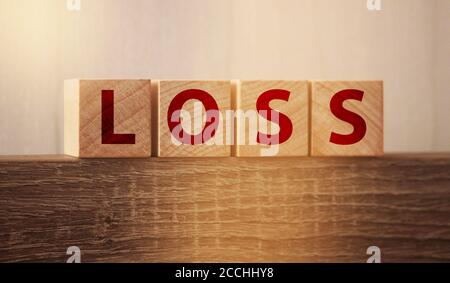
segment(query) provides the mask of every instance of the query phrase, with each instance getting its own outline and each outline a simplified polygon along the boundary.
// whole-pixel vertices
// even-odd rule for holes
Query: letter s
[[[256,107],[258,112],[260,116],[279,125],[280,129],[279,133],[277,135],[265,134],[258,132],[257,141],[260,144],[272,145],[281,144],[287,141],[291,137],[293,130],[293,125],[290,119],[284,114],[274,110],[270,108],[269,104],[272,100],[277,99],[287,101],[289,100],[290,92],[286,90],[276,89],[272,89],[261,94],[257,101]],[[280,115],[274,115],[279,117],[279,119],[272,120],[272,115],[275,112]]]
[[[359,90],[352,89],[348,89],[339,92],[335,94],[331,100],[330,105],[331,112],[339,119],[349,123],[353,126],[354,130],[351,134],[347,135],[339,134],[332,132],[330,138],[330,142],[335,144],[342,145],[351,145],[356,143],[362,140],[366,133],[366,123],[364,119],[359,115],[344,108],[343,105],[344,101],[350,99],[362,101],[363,99],[364,92]]]

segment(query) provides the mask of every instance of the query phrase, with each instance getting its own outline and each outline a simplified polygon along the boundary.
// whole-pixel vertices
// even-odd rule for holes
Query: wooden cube
[[[312,113],[311,156],[376,156],[383,155],[384,151],[383,140],[383,81],[318,81],[312,83]]]
[[[225,157],[231,155],[231,144],[227,141],[233,133],[232,125],[226,123],[226,112],[230,110],[231,106],[231,85],[230,81],[160,81],[157,86],[159,97],[159,127],[158,156],[165,157]]]
[[[149,157],[151,153],[151,129],[150,125],[151,119],[151,80],[67,80],[64,86],[64,150],[65,154],[83,158]]]
[[[238,110],[237,125],[237,156],[307,156],[309,153],[309,104],[308,81],[242,81],[238,84],[237,91],[238,102],[237,105]]]

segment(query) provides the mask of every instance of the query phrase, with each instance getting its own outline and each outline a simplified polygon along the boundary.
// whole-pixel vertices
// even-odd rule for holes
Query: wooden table
[[[341,262],[363,262],[367,261],[366,249],[373,245],[381,248],[383,262],[431,262],[450,261],[450,154],[390,155],[380,158],[174,158],[88,160],[79,160],[63,156],[0,157],[0,262],[66,262],[66,249],[73,245],[80,247],[83,262]]]

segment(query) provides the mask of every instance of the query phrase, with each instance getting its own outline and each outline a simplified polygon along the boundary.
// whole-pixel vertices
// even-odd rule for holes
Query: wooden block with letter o
[[[226,116],[231,107],[231,81],[163,81],[158,82],[159,106],[159,127],[158,156],[165,157],[223,157],[231,155],[231,146],[229,138],[233,133],[232,124],[226,124]]]
[[[312,103],[311,156],[376,156],[383,155],[384,151],[383,140],[383,81],[317,81],[312,83]]]
[[[239,111],[237,113],[237,141],[238,145],[237,156],[307,156],[309,152],[308,141],[309,129],[308,130],[309,111],[309,106],[308,81],[242,81],[238,84],[237,93],[238,100],[237,107]]]
[[[151,151],[151,128],[150,124],[151,114],[151,85],[150,80],[66,80],[64,87],[64,150],[65,154],[83,158],[150,157]]]

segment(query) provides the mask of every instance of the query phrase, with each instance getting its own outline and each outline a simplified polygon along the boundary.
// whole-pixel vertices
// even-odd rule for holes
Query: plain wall
[[[65,0],[0,0],[0,154],[22,154],[63,153],[63,80],[71,78],[150,78],[173,79],[311,79],[349,80],[380,79],[385,80],[385,148],[387,152],[436,151],[450,150],[450,128],[446,125],[450,118],[449,0],[382,0],[382,11],[368,11],[365,0],[219,0],[176,0],[81,0],[81,12],[67,12]]]
[[[450,0],[439,0],[437,8],[437,18],[435,53],[435,70],[436,94],[435,109],[436,113],[435,118],[435,129],[434,148],[435,150],[446,151],[450,150]]]

